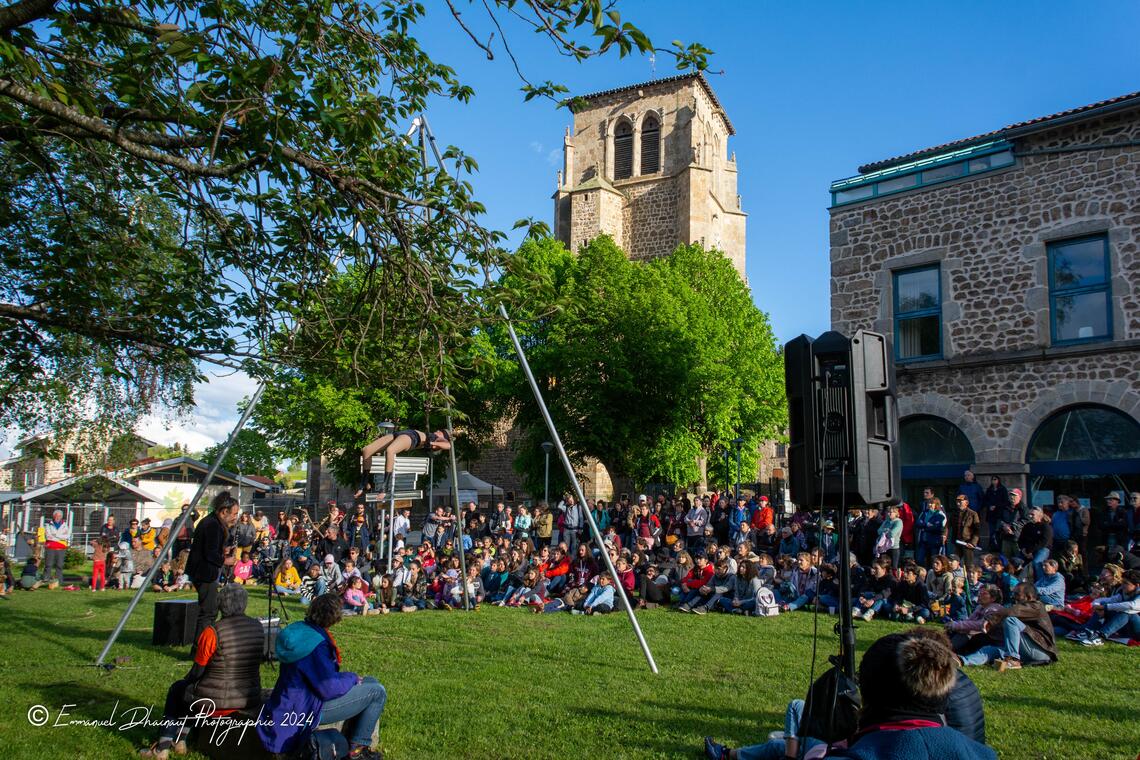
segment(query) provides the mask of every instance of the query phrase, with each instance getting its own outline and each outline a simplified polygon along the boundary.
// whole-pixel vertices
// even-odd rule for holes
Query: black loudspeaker
[[[167,600],[156,602],[154,609],[154,620],[152,632],[152,644],[176,646],[193,644],[199,608],[197,600],[191,599]]]
[[[897,440],[898,422],[892,353],[884,335],[860,330],[850,338],[832,330],[813,340],[804,334],[785,346],[786,391],[789,405],[789,485],[793,502],[801,506],[820,506],[825,497],[830,507],[842,501],[851,506],[896,503],[902,497]]]

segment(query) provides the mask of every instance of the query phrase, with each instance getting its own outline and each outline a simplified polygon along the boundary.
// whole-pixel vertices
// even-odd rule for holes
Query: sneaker
[[[1019,659],[1007,657],[995,662],[995,666],[999,672],[1004,672],[1008,670],[1013,670],[1022,669],[1022,665]]]
[[[920,626],[924,625],[926,621],[925,620],[922,616],[917,616],[914,620],[915,624]]]
[[[438,608],[447,611],[452,611],[453,609],[452,605],[445,601],[438,602]]]
[[[710,737],[705,737],[704,741],[705,757],[711,760],[728,760],[730,753],[730,749],[725,745],[716,742]]]
[[[1088,632],[1083,630],[1071,630],[1065,637],[1066,639],[1074,641],[1079,641],[1087,637]]]
[[[1096,646],[1102,646],[1104,643],[1103,638],[1094,634],[1080,640],[1080,643],[1085,646],[1095,647]]]
[[[699,606],[692,609],[692,613],[699,615],[705,615],[708,611],[707,607],[703,606]]]
[[[149,758],[153,760],[167,760],[171,752],[172,746],[170,743],[163,746],[156,742],[147,748],[140,750],[138,756],[142,758]]]
[[[873,609],[868,609],[862,614],[862,619],[869,622],[869,621],[873,620],[875,613]]]
[[[417,607],[414,605],[406,605],[401,607],[401,612],[413,612],[417,611]]]
[[[683,604],[677,607],[678,611],[688,613],[694,610],[689,606]]]

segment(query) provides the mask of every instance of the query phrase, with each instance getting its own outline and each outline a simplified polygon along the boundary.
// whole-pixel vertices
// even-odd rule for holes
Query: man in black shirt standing
[[[198,524],[194,531],[192,544],[185,571],[197,589],[199,609],[195,635],[195,642],[206,627],[213,623],[217,612],[219,577],[223,568],[234,564],[235,558],[232,551],[227,551],[229,532],[238,519],[240,507],[228,492],[221,492],[214,498],[211,513]]]

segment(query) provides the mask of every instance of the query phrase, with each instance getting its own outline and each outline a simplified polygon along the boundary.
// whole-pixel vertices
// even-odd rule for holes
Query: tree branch
[[[120,148],[139,159],[173,167],[188,174],[207,177],[228,178],[247,170],[263,161],[265,156],[260,154],[244,161],[222,166],[211,166],[150,148],[144,143],[149,142],[169,145],[174,143],[180,146],[185,144],[184,139],[165,135],[118,130],[98,119],[90,117],[61,103],[37,94],[10,80],[0,79],[0,96],[7,96],[32,108],[78,127]]]
[[[21,1],[0,8],[0,32],[5,33],[44,17],[54,11],[57,0],[19,0]]]

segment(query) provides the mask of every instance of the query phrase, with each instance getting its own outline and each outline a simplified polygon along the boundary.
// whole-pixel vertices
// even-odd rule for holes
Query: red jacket
[[[913,511],[907,503],[903,502],[899,508],[900,518],[903,524],[901,539],[904,545],[909,546],[913,544],[914,540],[914,531],[915,517]]]
[[[696,590],[704,586],[709,584],[714,574],[714,568],[712,563],[706,563],[703,571],[695,566],[692,568],[682,581],[682,585],[691,590]]]
[[[769,525],[773,523],[773,511],[771,507],[765,504],[765,505],[756,509],[753,513],[751,521],[751,525],[754,530],[763,530]]]
[[[570,562],[569,558],[565,557],[562,560],[556,563],[552,562],[549,567],[545,572],[545,577],[551,579],[565,575],[570,571]]]

